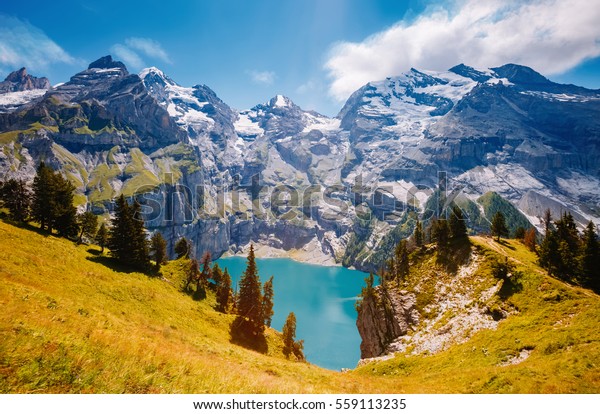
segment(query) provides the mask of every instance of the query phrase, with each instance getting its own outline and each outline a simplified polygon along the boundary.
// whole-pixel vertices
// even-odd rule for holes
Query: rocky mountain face
[[[21,68],[20,70],[10,73],[3,82],[0,82],[0,113],[7,112],[11,112],[16,110],[21,106],[43,95],[51,86],[49,81],[46,77],[38,78],[27,74],[26,68]]]
[[[50,88],[50,82],[46,77],[39,78],[29,75],[24,67],[9,74],[3,82],[0,82],[0,93],[5,93],[25,91],[39,89],[46,90]]]
[[[510,202],[536,226],[543,209],[571,210],[581,222],[591,219],[600,224],[598,206],[600,202],[598,157],[600,148],[600,91],[553,83],[531,69],[513,64],[481,71],[461,64],[444,73],[412,69],[404,74],[368,84],[353,93],[335,119],[304,110],[282,95],[244,111],[233,110],[205,85],[182,87],[156,68],[145,69],[137,76],[108,56],[95,61],[69,81],[0,111],[1,175],[31,178],[40,159],[63,171],[77,187],[80,206],[99,213],[111,210],[111,199],[122,192],[129,197],[136,195],[146,204],[146,220],[152,231],[161,231],[171,243],[183,235],[193,241],[199,255],[207,249],[215,256],[245,249],[251,241],[262,247],[264,255],[287,255],[321,263],[342,262],[369,270],[381,263],[371,253],[384,243],[410,233],[413,223],[409,212],[424,213],[441,182],[448,198],[477,207],[479,198],[492,190]],[[9,96],[12,92],[0,93],[0,104]]]

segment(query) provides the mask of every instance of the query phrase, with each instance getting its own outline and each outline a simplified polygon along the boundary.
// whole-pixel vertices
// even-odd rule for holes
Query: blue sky
[[[110,0],[94,1],[50,1],[4,2],[0,7],[0,77],[21,66],[28,66],[32,74],[49,77],[52,83],[63,82],[97,58],[110,53],[127,64],[132,73],[146,66],[158,66],[181,85],[207,84],[228,104],[239,109],[246,109],[279,93],[284,94],[306,109],[314,109],[327,115],[335,115],[351,92],[366,82],[401,73],[413,66],[424,69],[443,70],[461,62],[480,67],[490,67],[509,62],[527,64],[554,80],[600,89],[600,0],[477,1],[473,0],[432,1],[356,0],[153,1],[135,2]]]

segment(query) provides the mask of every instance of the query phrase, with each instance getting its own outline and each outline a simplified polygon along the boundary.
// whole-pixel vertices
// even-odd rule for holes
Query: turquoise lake
[[[354,306],[364,284],[365,273],[340,267],[331,267],[307,264],[284,258],[256,259],[262,284],[272,275],[274,276],[274,315],[271,326],[280,331],[289,312],[294,312],[297,319],[296,339],[304,339],[304,352],[308,361],[322,367],[336,370],[355,367],[360,357],[360,338],[356,325],[357,313]],[[227,257],[217,261],[222,268],[228,267],[234,288],[240,276],[246,268],[246,257]]]

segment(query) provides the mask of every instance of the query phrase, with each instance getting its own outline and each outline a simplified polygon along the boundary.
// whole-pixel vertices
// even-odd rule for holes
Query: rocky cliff
[[[380,356],[386,352],[388,345],[401,336],[405,335],[419,323],[419,314],[415,307],[416,303],[415,295],[406,291],[400,291],[387,289],[377,286],[373,295],[362,301],[356,324],[362,340],[360,347],[361,351],[361,359],[376,357]]]

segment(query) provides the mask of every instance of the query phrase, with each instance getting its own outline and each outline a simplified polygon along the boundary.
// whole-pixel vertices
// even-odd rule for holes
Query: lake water
[[[354,305],[364,283],[365,273],[340,267],[331,267],[307,264],[284,258],[256,259],[262,284],[272,275],[274,276],[274,314],[271,327],[281,331],[287,315],[293,311],[297,319],[296,339],[304,339],[304,353],[309,362],[329,369],[354,368],[360,357],[360,338],[356,325],[357,314]],[[222,268],[228,267],[234,289],[246,267],[246,257],[227,257],[217,261]]]

